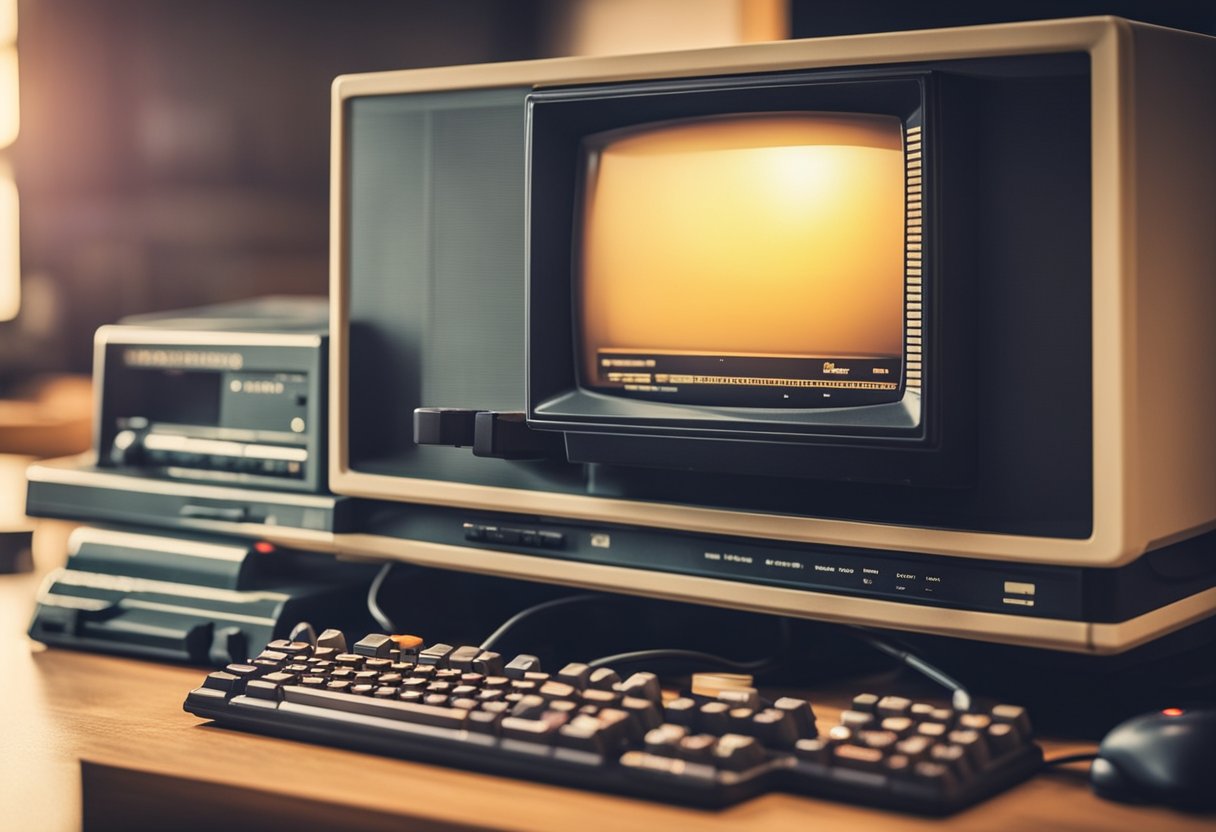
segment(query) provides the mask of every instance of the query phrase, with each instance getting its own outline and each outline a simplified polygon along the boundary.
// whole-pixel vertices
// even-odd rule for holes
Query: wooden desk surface
[[[180,708],[186,692],[203,678],[200,670],[41,647],[24,636],[40,574],[0,576],[0,830],[76,830],[81,824],[81,760],[89,761],[91,799],[118,813],[155,802],[184,828],[217,814],[240,817],[254,808],[302,806],[313,828],[354,828],[339,807],[350,807],[363,828],[553,830],[557,832],[631,829],[646,830],[919,830],[924,829],[1213,830],[1212,818],[1190,816],[1162,809],[1131,808],[1099,800],[1088,791],[1082,769],[1049,773],[941,822],[781,794],[766,795],[722,811],[693,810],[414,763],[207,727]],[[836,719],[830,698],[813,697],[822,718]],[[1044,742],[1049,756],[1089,748]],[[40,573],[54,556],[39,551]]]

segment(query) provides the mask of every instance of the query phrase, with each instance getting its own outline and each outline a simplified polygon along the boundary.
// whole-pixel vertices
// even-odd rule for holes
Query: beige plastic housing
[[[524,513],[596,523],[625,523],[686,531],[1015,562],[1094,567],[1123,566],[1151,549],[1216,529],[1216,206],[1216,39],[1107,17],[769,43],[660,54],[560,59],[342,76],[333,85],[331,249],[330,482],[334,492],[353,496]],[[1093,530],[1085,540],[957,531],[721,510],[373,475],[351,470],[347,450],[347,251],[344,104],[351,97],[476,88],[553,85],[1081,51],[1091,55],[1092,196]],[[359,535],[339,536],[334,545],[347,553],[409,560],[454,568],[806,616],[1085,651],[1115,652],[1216,612],[1216,589],[1116,625],[1056,621],[1025,616],[930,609],[896,602],[852,598],[608,567]]]

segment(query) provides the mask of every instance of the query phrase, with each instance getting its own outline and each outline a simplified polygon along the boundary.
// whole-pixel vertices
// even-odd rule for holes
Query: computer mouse
[[[1170,708],[1134,717],[1115,727],[1103,739],[1090,771],[1092,788],[1100,797],[1126,802],[1162,804],[1182,809],[1203,810],[1216,808],[1216,707],[1193,708]]]

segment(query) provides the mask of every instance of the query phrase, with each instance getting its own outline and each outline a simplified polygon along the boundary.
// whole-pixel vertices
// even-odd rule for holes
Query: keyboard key
[[[609,707],[617,705],[624,696],[620,693],[615,691],[590,688],[581,692],[578,698],[586,704],[601,707]]]
[[[236,695],[243,692],[246,682],[246,678],[224,671],[217,671],[209,674],[204,681],[203,687],[222,691],[231,695]]]
[[[832,760],[835,764],[864,771],[877,771],[883,759],[883,754],[880,750],[857,745],[844,743],[836,746],[832,749]]]
[[[737,734],[725,734],[719,738],[713,750],[712,759],[715,765],[730,771],[742,771],[758,765],[765,761],[765,753],[763,747],[755,738]]]
[[[936,740],[943,738],[948,731],[948,727],[944,724],[936,722],[921,722],[916,729],[917,734]]]
[[[595,717],[599,724],[606,740],[612,747],[620,746],[629,739],[632,722],[632,717],[625,711],[615,708],[605,708],[598,711]]]
[[[502,675],[504,668],[503,658],[499,653],[492,651],[486,651],[482,650],[472,664],[472,670],[487,677]]]
[[[698,709],[695,722],[699,730],[718,735],[727,734],[730,730],[729,712],[730,708],[725,702],[713,701],[704,704]]]
[[[923,784],[931,787],[936,794],[944,794],[954,791],[957,786],[957,779],[948,766],[933,762],[919,762],[914,765],[912,770],[913,778]]]
[[[639,751],[629,751],[622,755],[619,762],[622,767],[641,776],[657,776],[677,782],[683,780],[711,784],[716,781],[717,771],[713,766],[690,762],[681,759]]]
[[[815,737],[818,733],[815,721],[815,715],[813,709],[807,700],[793,697],[781,697],[774,702],[773,707],[789,715],[793,720],[798,737]]]
[[[573,715],[577,713],[581,705],[573,700],[548,700],[548,710],[569,715]]]
[[[520,654],[510,661],[504,668],[503,675],[514,680],[522,680],[525,674],[529,672],[539,671],[540,667],[540,660],[535,656],[527,654]]]
[[[878,701],[875,711],[878,716],[883,717],[895,717],[907,715],[912,704],[910,700],[902,697],[894,696],[886,696]]]
[[[928,737],[920,735],[913,735],[896,743],[894,750],[898,753],[908,757],[914,761],[927,757],[934,744],[933,740]]]
[[[875,713],[880,697],[871,693],[862,693],[853,697],[851,710],[868,713]]]
[[[646,749],[649,753],[667,756],[675,756],[677,747],[680,741],[688,735],[688,731],[684,726],[669,724],[664,724],[647,732],[643,739]]]
[[[536,695],[526,695],[519,700],[514,706],[511,711],[512,716],[530,719],[537,719],[547,708],[547,702],[542,696]]]
[[[733,708],[740,707],[756,710],[762,707],[759,695],[755,688],[746,687],[722,689],[715,698]]]
[[[983,735],[973,730],[956,730],[949,733],[946,738],[947,742],[962,749],[965,753],[966,757],[972,768],[977,770],[982,768],[988,764],[990,756]]]
[[[872,713],[856,711],[843,711],[840,716],[840,724],[856,730],[865,729],[877,722],[876,715]]]
[[[297,674],[280,671],[263,676],[260,680],[266,683],[282,686],[283,685],[294,684],[298,678]]]
[[[883,762],[883,769],[886,774],[893,777],[905,777],[910,775],[913,762],[910,757],[900,754],[893,754],[886,757]]]
[[[481,647],[464,645],[456,648],[449,654],[447,663],[449,667],[463,671],[471,671],[475,662],[482,653]]]
[[[795,744],[794,750],[795,756],[802,760],[818,763],[825,763],[829,761],[831,756],[832,746],[830,741],[820,738],[799,739]]]
[[[1030,736],[1030,723],[1026,710],[1019,706],[1001,704],[993,707],[991,711],[991,717],[996,722],[1010,725],[1017,732],[1019,736],[1025,738]]]
[[[233,675],[247,680],[258,677],[261,673],[259,668],[250,664],[232,663],[224,667],[224,671]]]
[[[984,733],[993,722],[991,717],[987,714],[969,713],[959,715],[957,724],[960,729],[964,729],[975,730]]]
[[[495,735],[499,735],[500,723],[503,718],[502,712],[481,709],[468,710],[467,724],[468,730],[480,733]]]
[[[500,724],[500,734],[505,739],[512,739],[536,743],[551,744],[555,737],[559,728],[565,723],[565,719],[555,717],[550,712],[546,712],[536,719],[529,719],[513,716],[504,717]]]
[[[991,752],[995,757],[1015,751],[1021,744],[1021,739],[1012,725],[1005,723],[997,723],[990,726],[985,733]]]
[[[313,647],[311,644],[301,641],[293,641],[286,639],[276,639],[267,644],[267,649],[282,652],[294,657],[304,655],[304,656],[311,655]]]
[[[598,719],[592,716],[580,715],[575,717],[559,728],[555,740],[556,746],[598,754],[602,754],[609,749],[605,730]]]
[[[798,731],[793,717],[785,712],[775,708],[767,708],[753,715],[751,729],[749,733],[766,746],[785,749],[792,747],[799,738]]]
[[[834,743],[847,743],[853,740],[854,730],[848,726],[844,725],[835,725],[830,728],[827,735],[827,739]]]
[[[880,724],[880,729],[884,731],[889,731],[901,737],[909,735],[915,728],[916,724],[910,718],[904,717],[886,717]]]
[[[972,771],[971,767],[967,760],[965,751],[960,746],[949,744],[937,744],[932,747],[929,756],[929,761],[945,766],[950,769],[958,780],[965,779]]]
[[[633,697],[645,699],[656,703],[661,701],[661,688],[659,680],[655,674],[647,672],[636,672],[615,688],[627,697]]]
[[[557,680],[572,686],[578,690],[582,690],[588,687],[592,670],[586,663],[571,662],[564,666],[557,674]]]
[[[867,730],[858,732],[857,736],[857,740],[860,744],[870,748],[877,749],[885,753],[894,747],[899,740],[898,735],[893,732],[878,730]]]
[[[316,647],[321,648],[331,648],[340,653],[347,652],[347,643],[344,635],[340,630],[334,629],[325,629],[318,637],[316,643]]]
[[[625,696],[620,703],[620,708],[629,714],[636,722],[640,730],[639,735],[661,724],[663,720],[659,710],[653,702],[635,697]]]
[[[568,699],[576,695],[576,688],[572,685],[557,681],[550,680],[541,685],[537,692],[539,695],[548,699]]]
[[[664,706],[664,722],[681,725],[691,729],[696,724],[697,708],[697,702],[691,698],[681,697],[667,701]]]
[[[418,654],[418,664],[439,667],[446,667],[447,660],[454,649],[451,645],[438,643],[421,650]]]
[[[267,681],[262,678],[249,681],[246,686],[245,695],[253,698],[272,701],[277,701],[281,698],[282,686],[272,681]]]
[[[284,702],[312,706],[442,728],[464,729],[468,716],[464,710],[367,697],[363,697],[326,690],[313,690],[297,686],[283,688]]]
[[[743,707],[732,707],[727,714],[729,727],[731,732],[747,735],[751,734],[753,727],[752,720],[755,714],[754,709]]]
[[[717,743],[717,738],[708,734],[694,734],[682,738],[676,745],[676,755],[682,759],[702,763],[714,763],[714,750]]]
[[[936,708],[930,713],[928,718],[930,721],[940,723],[949,727],[953,726],[957,715],[953,709],[947,708]]]
[[[591,673],[588,680],[588,686],[596,690],[605,691],[612,691],[615,685],[621,681],[620,676],[613,670],[609,668],[595,668]]]

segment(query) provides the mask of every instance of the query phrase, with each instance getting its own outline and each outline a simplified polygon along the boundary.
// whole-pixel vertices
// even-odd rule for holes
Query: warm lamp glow
[[[901,356],[904,319],[904,164],[901,121],[896,117],[808,112],[704,118],[611,133],[589,139],[579,259],[585,370],[592,379],[597,351],[696,352],[770,356]]]
[[[0,47],[0,150],[13,143],[17,137],[20,123],[19,104],[19,85],[17,52],[14,46]]]
[[[15,44],[17,36],[18,15],[17,0],[0,0],[0,46]]]
[[[18,194],[14,181],[0,170],[0,321],[12,319],[18,313],[20,298],[20,285],[19,280],[20,268],[18,230]]]
[[[0,153],[0,321],[13,319],[18,312],[20,299],[20,277],[18,195],[16,187],[2,153]],[[17,138],[20,123],[18,66],[16,45],[17,29],[17,0],[0,0],[0,151],[12,144]]]

